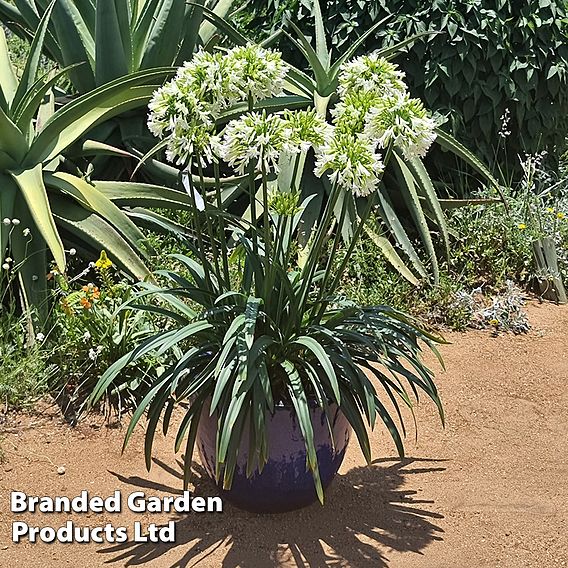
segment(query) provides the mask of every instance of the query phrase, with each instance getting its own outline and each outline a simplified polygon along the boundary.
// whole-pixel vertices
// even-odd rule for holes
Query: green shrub
[[[568,74],[567,9],[565,0],[490,1],[484,0],[401,0],[383,1],[330,0],[321,4],[328,36],[332,38],[335,55],[343,51],[376,22],[386,17],[391,18],[365,42],[364,49],[370,50],[401,41],[413,34],[427,31],[440,33],[416,42],[397,60],[405,71],[413,95],[422,98],[430,108],[449,114],[454,131],[463,141],[492,159],[505,108],[511,111],[509,147],[508,155],[514,167],[517,153],[522,149],[532,152],[564,143],[568,105]],[[264,2],[253,0],[244,12],[241,23],[252,32],[256,29],[268,30],[281,26],[282,14],[288,14],[306,33],[313,34],[310,0],[271,0]],[[281,47],[293,53],[293,47],[284,36]]]
[[[73,277],[60,275],[55,269],[50,273],[55,281],[54,292],[56,302],[53,317],[54,324],[47,338],[48,342],[57,344],[52,353],[50,360],[58,369],[58,381],[56,395],[67,416],[75,419],[82,411],[84,402],[105,369],[131,350],[133,346],[156,331],[159,327],[150,318],[147,312],[131,308],[118,310],[132,298],[133,289],[127,281],[118,279],[118,271],[103,251],[99,259]],[[147,375],[156,376],[159,359],[146,358],[122,376],[106,394],[105,402],[117,410],[119,414],[141,398],[147,391]]]

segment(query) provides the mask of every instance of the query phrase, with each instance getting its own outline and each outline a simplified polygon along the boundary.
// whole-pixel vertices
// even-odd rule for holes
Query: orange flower
[[[90,299],[84,297],[80,299],[80,302],[84,309],[89,309],[92,307],[92,303],[88,300]]]

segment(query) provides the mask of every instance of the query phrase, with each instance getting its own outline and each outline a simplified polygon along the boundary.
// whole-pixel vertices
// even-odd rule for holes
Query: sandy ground
[[[447,335],[452,344],[442,347],[447,370],[439,372],[437,381],[445,403],[447,426],[443,430],[431,405],[424,402],[418,409],[419,437],[409,436],[406,461],[400,462],[386,433],[378,430],[372,436],[375,462],[366,468],[356,442],[351,444],[339,476],[328,492],[326,506],[314,505],[298,512],[268,517],[241,512],[226,504],[223,514],[65,514],[10,514],[9,491],[18,490],[37,495],[77,495],[84,489],[105,497],[120,489],[124,496],[136,490],[160,496],[176,494],[180,490],[179,465],[171,450],[172,439],[158,440],[152,472],[145,473],[139,432],[124,455],[120,454],[124,431],[87,420],[74,430],[63,424],[57,414],[15,417],[3,427],[2,441],[6,462],[0,466],[0,567],[87,567],[114,566],[259,568],[305,566],[474,568],[567,566],[568,555],[568,307],[533,304],[528,308],[532,329],[530,335],[492,337],[487,331]],[[129,542],[122,544],[12,544],[11,535],[12,520],[24,520],[33,526],[60,526],[70,519],[80,526],[112,524],[131,528],[134,521],[164,523],[175,520],[176,544],[163,545]],[[213,495],[215,487],[201,476],[195,483],[196,495]],[[67,468],[64,475],[56,473],[59,466]]]

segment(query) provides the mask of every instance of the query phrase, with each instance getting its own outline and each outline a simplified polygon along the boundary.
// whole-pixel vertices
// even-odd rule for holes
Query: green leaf
[[[291,361],[285,360],[281,364],[288,377],[288,389],[298,420],[299,425],[303,436],[306,449],[307,460],[307,466],[311,471],[314,478],[314,482],[319,501],[323,504],[324,497],[319,472],[317,456],[314,441],[314,437],[310,409],[304,388],[301,379],[297,370]]]
[[[97,86],[101,85],[126,75],[132,70],[132,52],[130,28],[127,6],[124,0],[96,0],[95,50],[95,82]]]
[[[450,252],[449,247],[449,237],[447,225],[445,217],[437,195],[431,179],[422,161],[418,157],[410,160],[409,165],[415,179],[418,183],[434,216],[436,222],[442,236],[447,257],[449,257]]]
[[[439,270],[438,263],[430,232],[416,189],[414,176],[396,149],[393,154],[403,179],[407,191],[403,192],[403,196],[405,200],[413,218],[429,257],[433,272],[433,281],[436,286],[439,282]]]
[[[365,231],[370,238],[379,248],[389,263],[408,281],[418,287],[419,281],[406,265],[387,238],[379,234],[366,225]]]
[[[79,97],[56,112],[34,141],[26,158],[25,164],[32,164],[49,161],[58,155],[97,124],[131,109],[146,105],[156,87],[148,83],[155,81],[159,82],[170,73],[170,68],[139,72],[116,80]]]
[[[53,0],[44,13],[40,21],[29,51],[21,78],[11,106],[12,109],[17,107],[26,94],[32,87],[36,81],[36,77],[48,24],[56,0]]]
[[[381,212],[381,218],[392,233],[403,250],[411,261],[415,269],[423,278],[427,278],[427,272],[408,236],[396,214],[388,196],[380,190],[377,193],[379,200],[379,209]]]
[[[19,163],[22,161],[28,149],[28,145],[24,135],[20,130],[10,119],[0,107],[0,151],[6,154],[15,161]]]
[[[151,277],[150,271],[139,256],[116,230],[113,226],[99,216],[87,210],[72,200],[59,195],[53,195],[51,201],[53,213],[58,224],[80,241],[84,242],[86,247],[90,247],[92,253],[97,254],[103,249],[107,252],[112,261],[138,279],[142,280]]]
[[[203,44],[207,45],[215,32],[217,27],[213,22],[203,22],[199,29],[199,35]],[[213,8],[212,12],[221,19],[224,19],[227,15],[232,5],[234,0],[218,0]]]
[[[103,218],[115,228],[126,239],[133,249],[138,252],[142,251],[141,245],[145,237],[135,224],[111,201],[93,186],[82,179],[67,173],[60,172],[52,175],[47,175],[45,180],[48,185],[55,187],[86,205],[88,209],[92,210]]]
[[[165,61],[169,65],[174,61],[178,50],[178,43],[184,23],[185,13],[185,4],[184,0],[162,0],[152,15],[152,23],[149,29],[147,37],[144,43],[144,53],[141,60],[140,69],[149,69],[163,65]],[[175,41],[171,40],[175,37]]]
[[[57,266],[60,271],[64,273],[66,264],[64,248],[55,224],[43,179],[42,166],[39,164],[32,168],[11,172],[9,172],[18,186],[30,212],[35,224],[48,246],[52,253]]]
[[[95,56],[94,29],[89,29],[82,14],[78,8],[78,5],[70,0],[58,0],[54,6],[53,17],[54,27],[61,54],[58,60],[62,62],[64,66],[68,66],[79,63],[87,63],[70,71],[70,78],[80,92],[87,92],[95,88],[94,65]]]
[[[300,336],[291,343],[301,345],[310,351],[315,356],[325,373],[330,382],[335,400],[335,401],[339,406],[341,402],[341,397],[337,377],[332,363],[323,346],[314,338],[307,336]]]
[[[8,112],[8,109],[11,104],[18,87],[18,83],[10,58],[4,30],[1,26],[0,29],[0,106],[4,112]]]

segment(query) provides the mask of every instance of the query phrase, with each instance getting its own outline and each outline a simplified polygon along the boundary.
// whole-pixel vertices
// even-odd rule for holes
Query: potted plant
[[[422,390],[437,406],[443,419],[441,402],[431,372],[420,359],[423,344],[434,350],[440,338],[421,328],[413,319],[387,306],[361,307],[337,295],[340,280],[375,202],[385,164],[394,156],[405,173],[404,159],[424,155],[434,138],[434,124],[419,101],[409,97],[399,69],[376,54],[345,63],[339,76],[339,98],[332,120],[312,109],[268,113],[272,97],[279,95],[288,83],[288,69],[278,53],[249,44],[223,53],[200,52],[179,70],[176,77],[156,92],[150,104],[149,128],[162,139],[169,159],[185,166],[184,184],[192,201],[189,254],[172,256],[177,268],[157,273],[165,284],[142,283],[137,306],[168,318],[175,324],[147,340],[107,369],[90,398],[96,402],[122,370],[151,352],[172,354],[171,363],[154,382],[131,419],[125,445],[141,417],[147,412],[145,459],[150,467],[153,440],[160,421],[167,433],[175,407],[183,408],[175,442],[176,453],[185,441],[185,485],[189,480],[194,444],[198,447],[203,464],[226,496],[240,506],[255,511],[279,511],[301,507],[319,498],[339,468],[352,428],[368,463],[371,459],[367,427],[382,419],[402,456],[404,427],[399,405],[413,406],[405,381],[416,396]],[[318,196],[300,197],[307,184],[318,178],[324,179],[329,198],[306,252],[299,249],[297,238],[308,202]],[[225,212],[221,175],[232,168],[243,193],[247,213],[240,217]],[[348,213],[356,213],[345,251],[341,246],[341,227]],[[315,168],[303,170],[308,153],[316,153]],[[399,428],[381,397],[385,396],[401,421]],[[157,305],[142,299],[148,296],[158,299]]]

